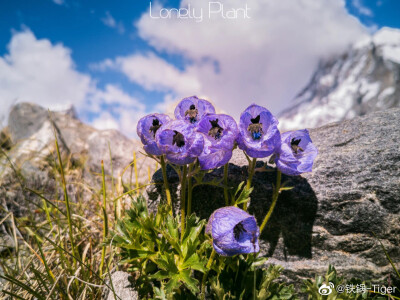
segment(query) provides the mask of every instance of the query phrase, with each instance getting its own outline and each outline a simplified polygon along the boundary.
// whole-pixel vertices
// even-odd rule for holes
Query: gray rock
[[[37,105],[33,105],[25,103],[15,105],[11,110],[9,116],[8,127],[11,135],[14,142],[24,139],[29,137],[38,131],[42,127],[43,123],[47,120],[48,116],[48,112],[43,108]]]
[[[319,152],[312,172],[297,176],[283,176],[282,181],[295,188],[281,193],[273,214],[261,237],[261,253],[269,257],[269,263],[282,265],[285,269],[286,280],[299,283],[301,278],[310,277],[326,272],[328,265],[333,264],[342,275],[364,279],[379,279],[390,273],[391,267],[377,239],[381,240],[394,262],[400,262],[400,109],[392,109],[310,130],[311,137]],[[268,166],[268,172],[257,172],[253,179],[254,189],[248,211],[255,215],[260,225],[271,203],[272,187],[276,177],[276,172],[273,166]],[[193,191],[193,209],[200,218],[208,218],[214,210],[224,205],[223,192],[221,188],[204,185],[196,187]],[[229,169],[229,184],[235,190],[239,183],[247,179],[247,161],[241,150],[235,150]],[[147,189],[150,204],[158,203],[162,187],[157,185]],[[206,175],[206,180],[223,177],[222,168]],[[170,172],[169,181],[174,191],[178,182],[177,176]],[[162,182],[161,171],[156,171],[152,180]],[[267,158],[257,161],[257,168],[266,165]]]
[[[20,103],[12,107],[10,112],[8,128],[14,146],[9,155],[13,160],[19,162],[28,160],[27,157],[34,157],[38,161],[43,161],[43,157],[52,153],[54,146],[54,135],[53,124],[60,144],[59,145],[66,154],[78,157],[83,155],[87,157],[87,165],[92,172],[100,172],[101,161],[103,159],[106,173],[111,175],[110,151],[112,156],[113,168],[114,177],[121,175],[124,168],[132,162],[134,150],[138,156],[139,182],[148,182],[148,166],[153,167],[149,159],[139,153],[141,151],[141,145],[136,141],[129,139],[116,130],[97,130],[83,123],[76,118],[75,110],[72,108],[64,112],[49,112],[44,108],[32,103]]]
[[[135,300],[139,299],[138,293],[134,288],[134,283],[133,279],[131,275],[125,272],[117,271],[111,275],[112,286],[115,290],[113,291],[106,287],[103,294],[103,299],[108,300],[113,300],[117,299],[126,300]],[[109,281],[106,283],[111,286]]]
[[[6,251],[10,251],[10,252],[15,248],[15,244],[13,239],[10,235],[1,232],[2,230],[0,229],[0,255],[2,255],[2,253]]]
[[[125,168],[133,161],[133,151],[137,153],[139,183],[148,183],[148,168],[154,169],[155,164],[143,155],[139,153],[141,146],[138,142],[130,139],[115,130],[98,130],[79,121],[73,108],[67,111],[49,113],[47,109],[31,103],[20,103],[12,107],[8,121],[8,128],[3,132],[6,136],[8,131],[12,144],[1,148],[0,155],[0,204],[5,206],[18,217],[24,216],[41,206],[41,199],[24,187],[41,192],[48,199],[62,198],[63,193],[59,178],[54,166],[57,159],[54,133],[56,132],[63,162],[65,164],[67,187],[71,202],[83,201],[88,202],[93,201],[97,195],[84,186],[97,190],[101,190],[101,160],[104,164],[107,184],[109,184],[108,191],[111,191],[111,173],[114,178],[114,187],[121,191],[135,185],[135,176],[131,176],[132,166],[128,168],[123,177],[124,188],[121,184],[121,177]],[[5,215],[0,211],[0,219]],[[84,183],[81,185],[73,184],[77,182]]]

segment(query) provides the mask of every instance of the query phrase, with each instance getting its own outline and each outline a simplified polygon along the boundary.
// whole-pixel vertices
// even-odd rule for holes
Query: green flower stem
[[[172,210],[173,212],[171,200],[171,195],[170,191],[169,186],[166,169],[166,164],[165,159],[163,154],[161,157],[161,165],[163,177],[164,185],[167,201],[167,203],[171,210],[170,213],[172,216]]]
[[[256,295],[257,297],[256,292],[256,268],[254,268],[253,273],[254,271],[253,286],[253,300],[256,300]]]
[[[260,227],[260,237],[262,233],[262,232],[271,216],[274,209],[280,192],[281,184],[281,171],[277,170],[276,183],[273,193],[272,203],[267,214],[264,219]]]
[[[187,169],[187,165],[184,165],[183,168],[181,182],[181,226],[181,241],[183,240],[185,225],[185,217],[186,203],[185,199],[186,193],[186,185]]]
[[[228,189],[228,185],[227,187],[228,181],[228,176],[229,162],[224,165],[224,191],[225,205],[228,206],[229,206],[229,202]]]
[[[189,177],[188,180],[188,200],[187,211],[187,215],[190,216],[191,212],[192,195],[192,191],[193,187],[192,177]],[[193,169],[194,165],[193,163],[189,165],[189,173],[190,175]]]
[[[210,269],[214,259],[215,255],[216,255],[216,251],[213,249],[206,266],[206,271],[203,275],[201,286],[201,299],[205,299],[205,283]]]
[[[253,160],[249,162],[248,174],[248,178],[246,186],[247,189],[250,189],[251,187],[253,177],[255,170],[256,163],[257,159],[255,158],[253,158]],[[243,203],[243,210],[246,211],[247,211],[247,202]]]

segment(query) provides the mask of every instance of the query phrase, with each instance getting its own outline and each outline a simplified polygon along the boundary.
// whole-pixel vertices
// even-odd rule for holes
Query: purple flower
[[[299,175],[305,172],[311,172],[314,159],[316,158],[318,151],[314,145],[313,145],[307,129],[302,129],[304,130],[291,131],[283,133],[281,136],[282,141],[280,147],[275,154],[275,162],[279,170],[283,173],[287,175]]]
[[[205,142],[203,151],[199,157],[201,169],[208,170],[223,166],[228,162],[232,156],[232,150],[234,146],[234,143],[238,134],[238,128],[234,119],[230,116],[223,114],[206,114],[200,121],[197,126],[197,131],[204,134],[204,142]]]
[[[188,97],[181,100],[175,109],[174,113],[176,119],[182,119],[187,121],[193,124],[197,124],[205,114],[210,113],[215,114],[215,109],[212,104],[208,100],[200,99],[196,96],[191,96],[193,97]]]
[[[224,207],[216,210],[210,217],[206,229],[206,233],[211,234],[213,239],[213,245],[216,252],[221,255],[226,256],[230,256],[247,253],[259,252],[259,244],[258,240],[259,234],[259,230],[255,218],[246,212],[237,207],[231,206],[229,207]]]
[[[153,113],[155,114],[150,114],[140,119],[137,125],[137,133],[141,140],[144,145],[144,149],[148,154],[155,155],[160,155],[162,154],[155,141],[155,136],[159,128],[170,121],[170,119],[167,115],[163,114]]]
[[[195,131],[195,126],[186,122],[183,120],[173,120],[163,125],[156,133],[156,140],[158,147],[164,155],[166,153],[166,158],[171,162],[175,164],[182,165],[192,163],[202,152],[204,145],[204,139],[202,134]]]
[[[256,104],[252,104],[241,114],[239,126],[239,134],[237,140],[239,148],[245,151],[250,157],[257,158],[267,157],[273,153],[276,147],[279,147],[280,141],[280,133],[277,127],[278,121],[269,110]]]

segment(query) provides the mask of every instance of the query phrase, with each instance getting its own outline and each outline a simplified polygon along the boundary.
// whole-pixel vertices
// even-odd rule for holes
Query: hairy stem
[[[253,158],[253,160],[249,162],[248,174],[248,178],[246,186],[247,189],[250,189],[251,187],[253,177],[255,170],[256,163],[257,159],[255,158]],[[244,203],[243,204],[243,210],[247,211],[247,202],[246,202]]]
[[[181,226],[181,241],[183,241],[184,232],[185,226],[185,217],[186,203],[185,199],[186,193],[186,185],[187,169],[187,165],[183,165],[183,168],[181,182]]]
[[[273,196],[271,205],[268,212],[263,221],[260,227],[260,236],[267,223],[271,216],[275,207],[280,191],[281,185],[281,171],[277,170],[276,183],[276,185],[273,192]]]
[[[188,180],[188,200],[187,211],[187,215],[190,216],[191,212],[192,194],[193,186],[192,177],[189,177]],[[189,174],[191,173],[194,166],[194,163],[193,163],[189,165]]]
[[[163,177],[165,191],[166,195],[167,203],[171,210],[170,211],[171,216],[173,211],[172,206],[171,195],[168,181],[166,169],[166,164],[165,159],[163,154],[161,157],[161,165]]]

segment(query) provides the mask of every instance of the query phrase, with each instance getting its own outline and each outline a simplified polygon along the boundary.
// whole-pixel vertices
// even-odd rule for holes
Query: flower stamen
[[[301,139],[300,138],[296,140],[296,138],[292,138],[291,143],[291,147],[294,152],[296,153],[294,154],[298,154],[299,149],[302,153],[304,151],[299,145],[299,144],[301,141]]]
[[[185,113],[185,117],[188,116],[189,116],[189,119],[191,123],[195,123],[197,120],[198,111],[193,103],[192,106],[191,104],[189,108]]]
[[[210,122],[212,126],[213,127],[209,130],[208,135],[214,137],[215,139],[216,140],[221,138],[222,133],[224,129],[218,124],[218,119],[214,120],[210,120]]]
[[[239,240],[241,234],[245,232],[247,232],[242,223],[240,222],[234,226],[233,230],[235,239],[238,240]]]
[[[259,123],[260,119],[260,115],[259,115],[256,117],[251,119],[251,124],[249,125],[247,130],[250,132],[254,140],[256,140],[260,139],[263,133],[262,127],[262,123]]]
[[[173,145],[177,144],[176,145],[181,148],[182,147],[185,145],[184,136],[179,132],[175,130],[174,131],[173,141],[172,143]]]
[[[153,136],[155,137],[157,130],[163,125],[161,124],[160,124],[159,120],[155,118],[154,120],[153,118],[152,125],[149,129],[150,134],[152,132],[153,132]]]

